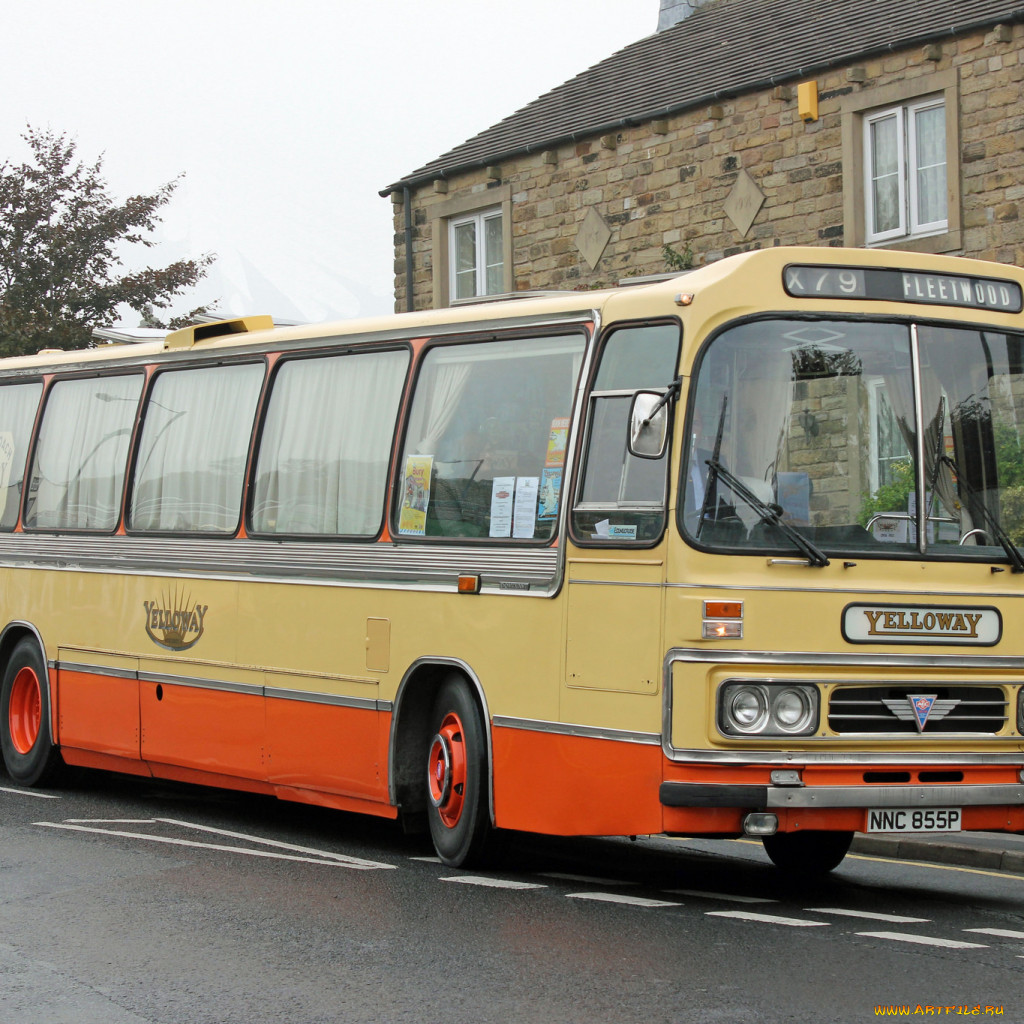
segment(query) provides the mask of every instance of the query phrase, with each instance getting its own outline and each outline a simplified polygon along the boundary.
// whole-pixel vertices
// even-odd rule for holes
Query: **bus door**
[[[648,325],[631,325],[612,330],[605,339],[587,408],[584,447],[567,554],[566,658],[563,719],[582,722],[596,715],[619,714],[620,701],[592,696],[597,693],[643,695],[648,700],[628,702],[630,728],[656,729],[663,655],[662,648],[669,452],[667,440],[680,339],[679,325],[673,322]],[[666,442],[644,455],[634,454],[628,447],[631,414],[637,402],[647,400],[647,408],[660,407],[657,414]]]

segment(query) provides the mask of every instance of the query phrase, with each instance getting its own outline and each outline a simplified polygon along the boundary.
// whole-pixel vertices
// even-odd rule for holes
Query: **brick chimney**
[[[657,31],[661,32],[674,26],[686,18],[697,8],[705,4],[709,0],[660,0],[660,10]]]

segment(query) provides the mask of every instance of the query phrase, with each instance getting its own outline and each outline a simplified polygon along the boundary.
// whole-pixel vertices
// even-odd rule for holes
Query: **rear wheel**
[[[15,647],[7,664],[0,687],[0,747],[5,765],[12,779],[25,786],[40,785],[53,778],[62,764],[59,753],[50,738],[49,709],[49,691],[45,664],[37,644],[29,639],[23,639]]]
[[[480,863],[484,858],[491,832],[488,804],[487,765],[484,724],[480,708],[465,682],[457,678],[449,678],[441,687],[435,699],[431,720],[434,731],[429,746],[427,769],[428,820],[434,846],[442,862],[450,866],[467,866]]]
[[[838,866],[848,852],[853,836],[852,832],[810,831],[783,833],[762,837],[764,849],[775,865],[788,873],[808,875],[825,874]]]

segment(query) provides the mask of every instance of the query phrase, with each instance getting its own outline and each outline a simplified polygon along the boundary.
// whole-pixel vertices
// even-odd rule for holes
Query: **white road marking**
[[[96,828],[69,822],[34,822],[36,826],[140,840],[154,843],[204,849],[263,858],[350,868],[356,870],[393,869],[393,865],[347,857],[332,852],[313,850],[237,833],[228,832],[185,823],[173,822],[169,819],[155,819],[161,821],[244,839],[254,843],[307,852],[313,856],[296,856],[263,850],[232,846],[104,828]],[[152,818],[140,823],[153,823]]]
[[[989,935],[999,937],[1024,940],[1024,932],[1005,929],[993,928],[972,928],[963,930],[967,932]]]
[[[9,787],[0,787],[0,792],[6,792],[21,796],[32,797],[37,799],[52,800],[59,800],[61,796],[57,795],[40,793],[33,791]]]
[[[442,877],[440,881],[489,887],[511,889],[535,889],[546,888],[544,884],[478,876],[467,876],[454,876]]]
[[[103,824],[154,824],[159,819],[151,818],[149,819],[64,819],[66,823],[94,825]]]
[[[597,885],[620,886],[633,886],[639,883],[631,881],[595,877],[578,874],[557,872],[541,872],[539,876],[559,880],[577,882]]]
[[[732,918],[756,922],[777,924],[794,927],[806,927],[829,926],[828,922],[811,921],[775,915],[761,914],[744,911],[708,911],[705,916],[716,916]]]
[[[410,857],[407,859],[414,861],[435,864],[441,864],[442,862],[440,858],[436,856],[423,856],[421,857]]]
[[[683,889],[665,890],[668,894],[720,900],[745,904],[777,903],[776,899],[733,894],[729,894],[707,891]]]
[[[375,868],[394,868],[395,866],[367,860],[333,852],[320,850],[274,840],[173,819],[159,818],[155,821],[188,828],[271,847],[314,856],[339,862],[345,865],[359,865]]]
[[[956,949],[977,949],[988,948],[986,945],[955,940],[944,939],[930,936],[892,932],[859,932],[858,936],[891,940],[900,942]]]
[[[565,898],[599,901],[648,908],[682,906],[680,903],[612,893],[594,892],[567,893]]]
[[[806,912],[837,915],[896,923],[928,923],[930,919],[925,919],[914,917],[839,908],[805,908]]]

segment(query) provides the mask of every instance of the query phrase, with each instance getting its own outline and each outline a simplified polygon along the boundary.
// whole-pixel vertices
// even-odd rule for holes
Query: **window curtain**
[[[138,530],[228,533],[238,528],[243,478],[253,421],[264,373],[263,363],[167,371],[157,376],[145,412],[144,426],[137,459],[130,526]]]
[[[5,386],[0,391],[0,530],[12,531],[17,523],[29,443],[42,389],[41,382]]]
[[[945,110],[943,104],[917,110],[914,117],[915,165],[913,172],[916,177],[916,227],[942,223],[947,219]]]
[[[470,364],[440,357],[434,365],[434,374],[419,441],[412,450],[417,454],[435,454],[437,444],[454,416],[470,375]]]
[[[258,456],[252,526],[256,532],[369,536],[377,533],[382,518],[388,466],[408,359],[406,352],[395,351],[288,361],[282,366],[274,382]]]
[[[26,525],[39,528],[113,530],[118,522],[128,449],[143,380],[141,373],[126,376],[60,381],[53,386],[45,409],[31,477],[32,498],[27,509]]]

